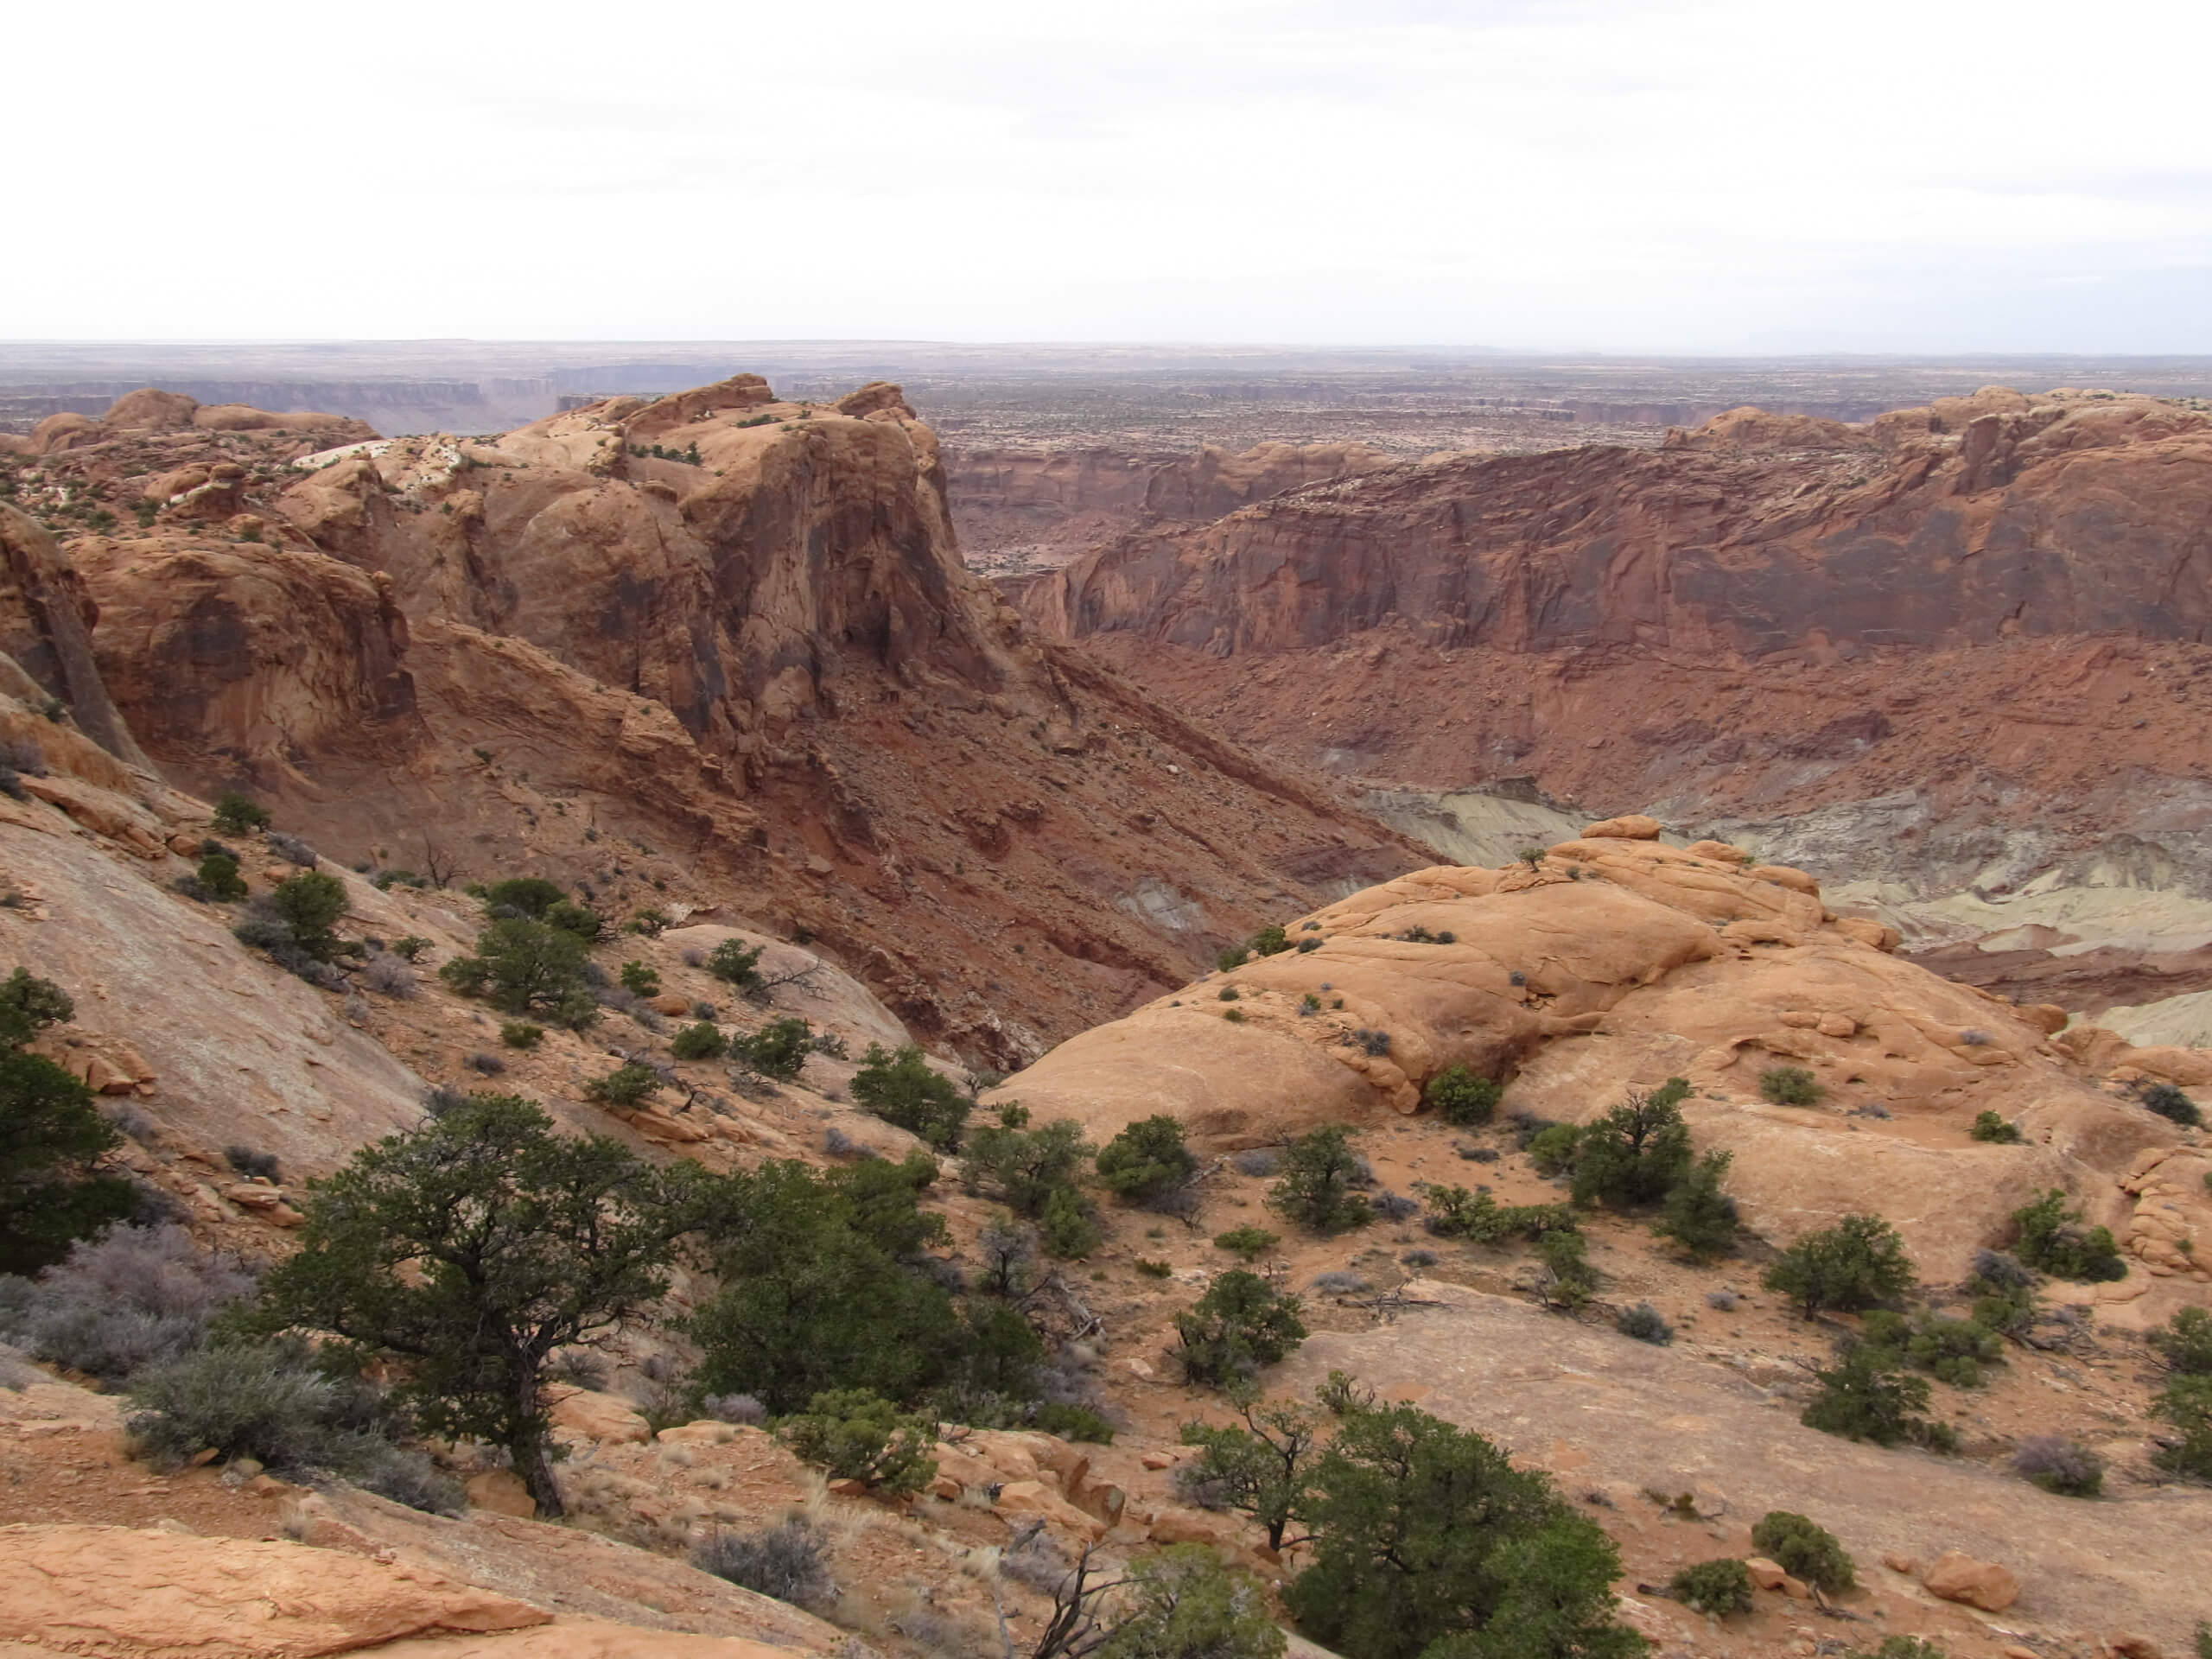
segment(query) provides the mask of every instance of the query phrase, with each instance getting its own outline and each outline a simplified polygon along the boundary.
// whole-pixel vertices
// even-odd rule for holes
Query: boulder
[[[1094,1541],[1106,1534],[1108,1523],[1071,1504],[1041,1480],[1009,1482],[1000,1488],[996,1501],[998,1509],[1009,1515],[1035,1515],[1052,1527]]]
[[[1792,867],[1776,865],[1762,865],[1749,868],[1745,873],[1754,879],[1765,880],[1813,897],[1818,897],[1820,891],[1818,880],[1808,873]]]
[[[1656,819],[1647,815],[1631,814],[1603,820],[1586,827],[1580,834],[1584,840],[1601,839],[1656,840],[1661,836],[1662,827]],[[1719,843],[1701,843],[1713,846]]]
[[[1943,1553],[1929,1568],[1922,1582],[1930,1593],[1941,1599],[1962,1603],[1989,1612],[2001,1612],[2018,1599],[2020,1587],[2016,1576],[1999,1565],[1978,1560],[1955,1549]]]
[[[470,1508],[522,1518],[535,1517],[536,1505],[523,1481],[511,1471],[497,1470],[474,1476],[464,1484],[465,1497]]]
[[[550,1392],[550,1415],[556,1433],[564,1438],[609,1444],[644,1443],[654,1438],[651,1426],[626,1398],[580,1389],[563,1389]]]
[[[1715,840],[1702,840],[1693,843],[1684,850],[1691,855],[1733,865],[1742,865],[1749,862],[1751,855],[1743,849]]]

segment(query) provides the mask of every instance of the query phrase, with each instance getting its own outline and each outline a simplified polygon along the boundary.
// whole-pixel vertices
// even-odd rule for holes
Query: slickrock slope
[[[1068,649],[1041,643],[958,558],[934,439],[889,385],[864,388],[833,406],[780,404],[755,376],[667,398],[611,400],[481,443],[436,438],[345,445],[280,479],[237,462],[219,504],[205,484],[147,483],[146,530],[79,536],[68,549],[98,613],[93,650],[122,712],[171,778],[207,795],[240,783],[267,796],[328,854],[404,867],[450,861],[471,877],[532,870],[588,882],[616,913],[672,899],[735,908],[831,948],[926,1037],[1003,1065],[1174,982],[1267,912],[1305,906],[1418,862],[1418,854],[1310,781],[1267,766]]]
[[[2065,884],[2147,883],[2204,894],[2212,789],[2203,721],[2212,711],[2212,416],[2156,398],[1993,390],[1853,426],[1735,410],[1656,451],[1590,448],[1398,466],[1281,497],[1200,528],[1133,535],[1028,588],[1023,607],[1050,634],[1080,639],[1160,693],[1274,753],[1440,792],[1510,780],[1594,810],[1649,810],[1821,873],[1902,883],[1912,897],[1974,887],[2001,894],[2053,869]]]
[[[956,448],[945,454],[948,494],[970,566],[982,571],[1047,569],[1069,562],[1097,544],[1135,527],[1159,523],[1201,524],[1290,490],[1382,467],[1390,460],[1385,453],[1359,443],[1301,445],[1268,442],[1236,454],[1208,444],[1193,454],[1147,453],[1096,448],[1073,449]]]
[[[1809,876],[1789,868],[1746,865],[1741,850],[1708,842],[1682,851],[1640,836],[1656,826],[1632,819],[1554,847],[1535,868],[1437,868],[1398,879],[1289,924],[1294,942],[1319,941],[1218,974],[1062,1045],[1002,1087],[1040,1117],[1072,1116],[1101,1137],[1153,1112],[1172,1111],[1215,1147],[1262,1145],[1331,1121],[1375,1125],[1420,1109],[1420,1084],[1449,1064],[1511,1079],[1504,1108],[1573,1122],[1599,1115],[1632,1088],[1683,1075],[1698,1090],[1685,1109],[1701,1143],[1736,1154],[1730,1185],[1755,1230],[1780,1241],[1862,1210],[1891,1219],[1930,1276],[1962,1276],[1974,1249],[2003,1243],[2011,1212],[2053,1184],[2075,1192],[2144,1266],[2096,1296],[2155,1320],[2178,1298],[2204,1302],[2212,1277],[2177,1247],[2181,1230],[2212,1237],[2211,1157],[2185,1132],[2094,1080],[2202,1064],[2126,1049],[2114,1038],[2095,1051],[2054,1043],[2062,1010],[2015,1007],[1891,955],[1894,934],[1826,910]],[[1818,1108],[1774,1107],[1760,1098],[1758,1073],[1778,1064],[1808,1066],[1827,1092]],[[2019,1123],[2025,1146],[1975,1144],[1967,1129],[1985,1109]]]

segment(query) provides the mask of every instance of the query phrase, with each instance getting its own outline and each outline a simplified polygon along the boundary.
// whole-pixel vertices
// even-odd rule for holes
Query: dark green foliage
[[[565,892],[559,885],[543,877],[513,877],[489,885],[482,896],[488,910],[512,910],[525,918],[543,921],[550,907],[567,899]]]
[[[1597,1288],[1597,1274],[1587,1262],[1586,1242],[1578,1231],[1559,1230],[1544,1233],[1538,1240],[1537,1251],[1543,1270],[1541,1294],[1547,1305],[1573,1311],[1586,1305]]]
[[[1571,1171],[1575,1166],[1581,1131],[1568,1124],[1549,1124],[1539,1129],[1527,1141],[1524,1149],[1539,1173],[1548,1178]]]
[[[389,948],[391,953],[410,963],[417,961],[423,952],[431,947],[431,941],[420,936],[406,935],[392,942]]]
[[[540,918],[547,925],[571,934],[587,944],[599,940],[605,930],[605,919],[596,912],[585,906],[563,899],[549,906]]]
[[[1319,1421],[1311,1413],[1290,1405],[1265,1406],[1250,1385],[1237,1385],[1230,1393],[1244,1425],[1216,1427],[1198,1421],[1181,1425],[1180,1442],[1198,1448],[1198,1455],[1177,1469],[1177,1490],[1210,1508],[1226,1508],[1249,1516],[1265,1530],[1270,1548],[1281,1549],[1290,1524],[1302,1517],[1310,1487],[1310,1465],[1319,1449]]]
[[[2193,1641],[2196,1659],[2212,1659],[2212,1623],[2199,1621],[2196,1626]]]
[[[662,1087],[661,1077],[651,1067],[632,1061],[585,1084],[585,1096],[597,1103],[620,1109],[632,1109]]]
[[[656,970],[637,960],[630,960],[622,963],[619,972],[619,979],[622,988],[635,995],[649,998],[658,995],[661,987],[660,979]]]
[[[270,813],[249,798],[237,791],[226,791],[218,798],[213,809],[213,828],[223,834],[245,834],[266,828],[270,822]]]
[[[1217,965],[1219,971],[1230,972],[1250,961],[1250,950],[1245,944],[1224,948],[1217,956]]]
[[[1985,1109],[1978,1113],[1970,1130],[1970,1138],[1977,1141],[2000,1144],[2019,1144],[2024,1138],[2016,1126],[1993,1109]]]
[[[1012,1104],[1001,1108],[1000,1122],[970,1130],[961,1173],[969,1192],[988,1192],[1001,1198],[1016,1215],[1031,1219],[1041,1217],[1056,1193],[1071,1186],[1081,1165],[1094,1155],[1094,1148],[1084,1140],[1081,1126],[1071,1119],[1060,1119],[1034,1129],[1027,1128],[1027,1111]]]
[[[2101,1494],[2105,1467],[2102,1459],[2078,1443],[2056,1436],[2031,1436],[2023,1440],[2016,1448],[2012,1461],[2015,1472],[2043,1489],[2058,1495],[2091,1498]]]
[[[2176,1433],[2165,1438],[2152,1457],[2159,1467],[2173,1472],[2212,1481],[2212,1375],[2183,1375],[2174,1376],[2154,1401],[2152,1414],[2172,1427]]]
[[[1248,1224],[1217,1235],[1212,1241],[1216,1247],[1232,1252],[1248,1262],[1255,1260],[1280,1243],[1280,1234]]]
[[[1365,1224],[1371,1218],[1367,1201],[1353,1189],[1367,1179],[1363,1164],[1349,1148],[1346,1129],[1330,1125],[1302,1136],[1284,1149],[1279,1180],[1268,1194],[1267,1203],[1293,1223],[1325,1236]]]
[[[1030,1414],[1029,1427],[1070,1441],[1101,1445],[1111,1445],[1116,1433],[1111,1424],[1097,1412],[1079,1405],[1056,1402],[1040,1402]]]
[[[711,1021],[702,1020],[677,1032],[671,1042],[671,1052],[674,1058],[688,1061],[719,1059],[728,1053],[729,1046],[728,1040]]]
[[[1431,1077],[1423,1088],[1423,1102],[1446,1122],[1462,1128],[1490,1122],[1502,1094],[1502,1084],[1474,1073],[1463,1065],[1454,1063]]]
[[[2108,1229],[2085,1225],[2082,1211],[2067,1209],[2064,1192],[2056,1187],[2012,1214],[2012,1219],[2018,1230],[2014,1251],[2026,1266],[2063,1280],[2093,1282],[2123,1279],[2128,1271]]]
[[[67,1021],[73,1016],[73,1001],[54,982],[34,976],[19,965],[0,986],[0,1045],[15,1048],[29,1042],[46,1026]]]
[[[2166,1083],[2152,1083],[2143,1088],[2137,1096],[2139,1103],[2158,1115],[2183,1127],[2191,1128],[2202,1127],[2203,1121],[2200,1109],[2186,1093],[2176,1085]]]
[[[746,946],[740,939],[729,938],[717,944],[706,961],[707,972],[745,993],[758,992],[766,982],[757,969],[763,946]]]
[[[1161,1114],[1129,1124],[1099,1149],[1095,1160],[1100,1184],[1116,1196],[1141,1205],[1186,1182],[1198,1168],[1198,1158],[1185,1147],[1182,1123],[1172,1115]]]
[[[1573,1196],[1577,1203],[1603,1202],[1620,1208],[1656,1204],[1688,1173],[1692,1157],[1690,1136],[1679,1104],[1691,1092],[1688,1081],[1675,1077],[1649,1094],[1631,1090],[1627,1101],[1582,1128],[1578,1140],[1573,1166]]]
[[[1909,1441],[1947,1450],[1948,1430],[1916,1415],[1929,1404],[1929,1384],[1919,1377],[1899,1373],[1895,1352],[1871,1343],[1849,1342],[1844,1347],[1835,1366],[1815,1371],[1820,1390],[1801,1415],[1801,1422],[1822,1432],[1853,1440],[1869,1440],[1884,1446]]]
[[[245,898],[248,891],[247,885],[240,875],[238,861],[229,854],[217,853],[204,856],[197,868],[195,877],[200,893],[207,900],[216,902],[232,902]]]
[[[539,1012],[557,1023],[579,1028],[596,1016],[596,1005],[584,977],[587,957],[582,942],[572,932],[524,919],[494,921],[479,935],[474,956],[454,958],[439,969],[440,977],[463,995],[482,996],[502,1012],[518,1017]]]
[[[1300,1318],[1299,1299],[1277,1291],[1261,1277],[1243,1269],[1233,1269],[1221,1274],[1191,1308],[1174,1316],[1180,1343],[1179,1355],[1188,1381],[1223,1388],[1248,1376],[1258,1368],[1277,1363],[1302,1342],[1307,1333]]]
[[[823,1173],[797,1160],[777,1160],[727,1177],[715,1187],[714,1211],[703,1223],[722,1287],[686,1321],[685,1328],[703,1351],[695,1384],[704,1395],[751,1394],[776,1415],[798,1411],[817,1392],[859,1387],[903,1402],[950,1380],[963,1329],[950,1295],[910,1262],[944,1235],[942,1219],[918,1209],[919,1196],[936,1175],[933,1160],[918,1153],[903,1164],[875,1159]]]
[[[1616,1319],[1616,1327],[1621,1333],[1632,1338],[1656,1345],[1665,1345],[1671,1343],[1675,1333],[1673,1328],[1649,1302],[1643,1302],[1620,1312]]]
[[[936,1424],[929,1416],[901,1414],[893,1402],[864,1389],[829,1390],[812,1396],[805,1414],[788,1419],[779,1432],[798,1458],[823,1467],[833,1478],[859,1479],[872,1488],[893,1496],[918,1491],[935,1477],[938,1465],[927,1454],[937,1438]]]
[[[1871,1656],[1871,1659],[1948,1659],[1945,1649],[1925,1639],[1899,1633],[1885,1637]],[[1846,1659],[1868,1659],[1862,1650],[1854,1649]]]
[[[1126,1576],[1125,1600],[1118,1618],[1095,1652],[1099,1659],[1281,1659],[1287,1640],[1270,1618],[1264,1589],[1250,1574],[1224,1567],[1212,1549],[1204,1545],[1183,1544],[1156,1550],[1135,1559]]]
[[[1249,943],[1249,948],[1253,955],[1263,957],[1281,953],[1291,948],[1291,943],[1284,928],[1279,925],[1269,925],[1255,934]]]
[[[265,899],[270,909],[290,931],[294,943],[318,960],[326,962],[339,952],[334,927],[346,912],[347,903],[343,882],[334,874],[305,869],[282,880],[270,889]]]
[[[1052,1187],[1039,1219],[1039,1235],[1046,1253],[1059,1259],[1084,1260],[1103,1242],[1103,1235],[1088,1200],[1072,1185]]]
[[[1981,1385],[1983,1368],[2004,1361],[2004,1344],[1997,1331],[1978,1320],[1961,1320],[1923,1312],[1910,1320],[1889,1311],[1869,1312],[1863,1323],[1866,1342],[1895,1354],[1903,1363],[1933,1374],[1939,1380],[1955,1387],[1972,1388]]]
[[[1655,1232],[1675,1243],[1694,1260],[1706,1262],[1734,1251],[1740,1218],[1735,1203],[1721,1188],[1733,1154],[1721,1150],[1706,1153],[1666,1194]]]
[[[2212,1313],[2201,1307],[2190,1306],[2177,1310],[2166,1327],[2149,1332],[2148,1340],[2174,1373],[2194,1376],[2212,1376]]]
[[[1753,1607],[1752,1588],[1745,1565],[1741,1559],[1718,1559],[1684,1567],[1675,1573],[1669,1587],[1675,1597],[1694,1611],[1718,1616],[1750,1612]]]
[[[1488,1192],[1471,1192],[1459,1186],[1430,1186],[1426,1196],[1430,1212],[1424,1224],[1432,1236],[1459,1238],[1490,1246],[1515,1236],[1535,1240],[1552,1232],[1577,1230],[1573,1212],[1564,1205],[1500,1206]]]
[[[1407,1406],[1353,1412],[1316,1464],[1305,1519],[1313,1541],[1312,1564],[1288,1586],[1283,1599],[1304,1634],[1351,1659],[1623,1659],[1645,1651],[1643,1638],[1615,1621],[1611,1586],[1620,1569],[1616,1551],[1598,1526],[1573,1513],[1538,1471],[1519,1470],[1488,1440]]]
[[[525,1021],[509,1021],[501,1023],[500,1038],[504,1046],[518,1050],[529,1050],[539,1046],[544,1034],[543,1027]]]
[[[1751,1529],[1754,1547],[1789,1573],[1834,1596],[1855,1587],[1855,1568],[1852,1559],[1834,1536],[1800,1514],[1774,1510],[1765,1515]]]
[[[1805,1235],[1784,1251],[1762,1277],[1764,1287],[1793,1298],[1808,1320],[1823,1309],[1857,1310],[1903,1294],[1916,1281],[1912,1265],[1895,1230],[1878,1216],[1848,1214],[1836,1227]]]
[[[1795,1066],[1782,1066],[1766,1070],[1760,1074],[1759,1087],[1763,1097],[1773,1103],[1797,1106],[1809,1106],[1818,1103],[1826,1092],[1808,1069]]]
[[[280,1179],[280,1161],[276,1155],[245,1147],[234,1145],[225,1148],[225,1158],[233,1170],[243,1175],[259,1178],[273,1183]]]
[[[757,1032],[731,1039],[729,1049],[734,1057],[756,1072],[777,1081],[790,1082],[799,1075],[809,1054],[816,1051],[815,1036],[810,1024],[804,1018],[786,1017],[772,1020]]]
[[[299,1251],[264,1276],[257,1329],[329,1332],[404,1367],[404,1399],[425,1433],[478,1437],[505,1446],[543,1515],[563,1512],[550,1465],[549,1424],[539,1391],[544,1364],[555,1350],[588,1343],[648,1309],[664,1294],[674,1242],[691,1215],[678,1178],[653,1171],[611,1139],[563,1137],[532,1103],[518,1097],[480,1094],[417,1128],[360,1150],[342,1171],[310,1188]]]
[[[912,1133],[942,1152],[957,1148],[971,1105],[951,1081],[928,1066],[918,1046],[907,1045],[890,1052],[871,1043],[850,1087],[853,1097],[864,1109]]]
[[[0,991],[0,1274],[30,1274],[62,1260],[72,1244],[132,1215],[137,1205],[137,1190],[128,1179],[94,1170],[99,1156],[120,1144],[120,1137],[97,1110],[91,1090],[72,1073],[46,1058],[20,1050],[43,1026],[69,1018],[73,1006],[60,988],[17,968]]]

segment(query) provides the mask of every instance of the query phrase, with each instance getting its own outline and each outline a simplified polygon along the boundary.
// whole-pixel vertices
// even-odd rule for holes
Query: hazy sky
[[[2205,0],[666,0],[582,5],[217,3],[188,8],[22,7],[10,17],[10,243],[0,262],[0,338],[858,338],[1425,343],[1638,351],[2212,351],[2212,3]]]

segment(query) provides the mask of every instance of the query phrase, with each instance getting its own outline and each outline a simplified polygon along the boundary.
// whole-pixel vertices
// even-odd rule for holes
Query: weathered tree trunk
[[[534,1502],[538,1518],[559,1519],[566,1511],[555,1478],[542,1414],[536,1367],[525,1364],[518,1368],[515,1403],[520,1427],[508,1446],[517,1475],[523,1480]]]

